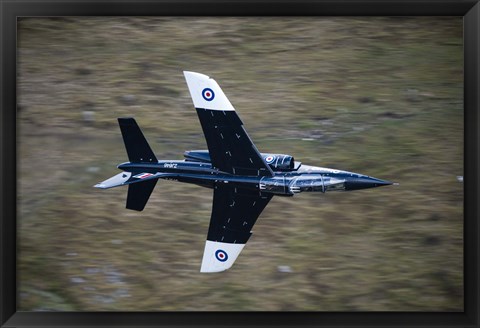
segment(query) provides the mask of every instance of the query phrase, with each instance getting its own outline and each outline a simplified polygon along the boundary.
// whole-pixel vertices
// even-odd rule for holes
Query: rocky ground
[[[96,18],[21,18],[18,37],[18,234],[19,310],[207,311],[211,310],[272,311],[463,311],[463,70],[462,19],[458,17],[324,18],[295,18],[102,17]],[[215,77],[231,101],[260,151],[291,154],[302,163],[354,171],[401,183],[397,186],[347,193],[301,194],[292,198],[274,198],[256,223],[254,234],[231,270],[217,274],[199,274],[199,269],[210,216],[212,192],[205,188],[161,180],[143,213],[125,210],[126,188],[98,190],[91,186],[117,173],[116,164],[127,160],[116,117],[135,116],[159,159],[181,159],[184,150],[207,148],[183,77],[182,70],[196,71]]]

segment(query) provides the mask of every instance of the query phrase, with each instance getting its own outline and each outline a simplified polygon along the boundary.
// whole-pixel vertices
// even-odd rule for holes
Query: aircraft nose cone
[[[383,186],[388,185],[392,185],[393,183],[389,181],[379,179],[371,177],[365,176],[361,176],[363,177],[353,177],[348,179],[345,184],[345,189],[348,190],[354,190],[371,188]]]

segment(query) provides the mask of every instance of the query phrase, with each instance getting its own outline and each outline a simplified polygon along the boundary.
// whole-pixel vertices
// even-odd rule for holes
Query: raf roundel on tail
[[[202,186],[213,190],[213,206],[200,271],[205,272],[220,272],[228,269],[233,265],[252,234],[251,230],[262,212],[274,196],[290,197],[302,192],[316,192],[349,191],[391,185],[391,182],[356,173],[326,168],[303,165],[289,155],[260,153],[245,130],[243,123],[230,102],[216,81],[203,74],[185,71],[184,76],[206,140],[208,150],[192,150],[184,153],[185,160],[158,160],[153,152],[134,118],[118,118],[119,124],[129,161],[117,166],[123,172],[96,185],[96,188],[106,189],[124,185],[128,186],[126,208],[134,210],[143,211],[159,179],[173,180]]]

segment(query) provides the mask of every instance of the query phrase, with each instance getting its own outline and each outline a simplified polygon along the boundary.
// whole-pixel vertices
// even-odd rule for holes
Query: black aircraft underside
[[[303,165],[291,156],[283,154],[260,153],[248,135],[241,120],[217,83],[206,75],[190,72],[184,72],[188,87],[200,121],[207,144],[208,150],[185,151],[185,160],[158,160],[153,152],[136,122],[133,118],[118,118],[129,161],[117,166],[123,172],[94,186],[105,189],[124,185],[128,185],[126,208],[142,212],[159,178],[160,179],[173,180],[213,189],[213,202],[211,218],[200,272],[216,272],[223,271],[231,267],[252,234],[251,230],[263,210],[274,196],[291,196],[303,192],[315,192],[346,191],[378,187],[393,183],[357,173],[333,169]]]

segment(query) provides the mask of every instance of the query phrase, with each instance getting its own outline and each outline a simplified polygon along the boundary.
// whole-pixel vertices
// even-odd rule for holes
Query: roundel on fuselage
[[[273,171],[290,171],[294,170],[295,166],[294,159],[292,156],[283,154],[267,154],[263,153],[261,154],[266,163],[270,166]]]
[[[265,157],[265,160],[267,164],[270,164],[274,162],[276,158],[274,155],[269,155]]]

